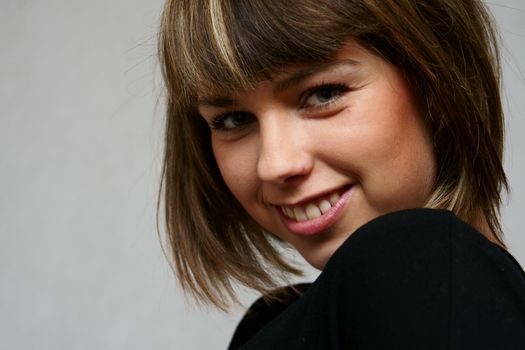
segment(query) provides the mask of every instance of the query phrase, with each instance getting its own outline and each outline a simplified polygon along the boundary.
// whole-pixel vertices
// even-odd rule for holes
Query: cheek
[[[424,204],[432,189],[435,176],[435,158],[431,138],[419,111],[415,106],[408,89],[401,78],[393,75],[389,81],[390,89],[386,89],[382,92],[384,104],[376,104],[373,113],[381,118],[375,129],[370,132],[370,139],[375,141],[368,143],[370,151],[367,155],[371,162],[375,162],[375,169],[374,174],[379,182],[384,186],[383,190],[387,193],[396,194],[391,197],[407,202],[410,206],[420,206]]]
[[[375,146],[370,145],[371,152],[367,154],[369,161],[369,188],[370,198],[375,200],[386,208],[398,209],[423,206],[431,193],[435,177],[435,160],[432,145],[424,129],[419,125],[419,121],[416,116],[411,116],[407,122],[401,122],[397,127],[393,126],[376,141]]]
[[[275,218],[263,203],[260,191],[261,185],[257,175],[257,162],[259,155],[259,149],[257,143],[247,139],[242,142],[233,144],[215,142],[211,141],[216,161],[224,181],[233,195],[248,214],[263,227],[270,232],[279,232],[280,229]],[[280,238],[286,241],[285,237]]]
[[[246,198],[253,194],[257,187],[256,167],[257,153],[249,143],[245,143],[237,144],[220,142],[212,138],[212,147],[217,164],[224,181],[232,193],[242,204],[246,202]]]
[[[355,104],[353,109],[347,111],[338,124],[346,127],[332,128],[332,137],[325,140],[326,151],[335,150],[331,162],[342,169],[359,183],[365,201],[379,212],[384,212],[403,208],[423,206],[431,193],[435,177],[435,160],[432,143],[420,117],[409,102],[396,96],[382,98],[383,105],[369,103]]]

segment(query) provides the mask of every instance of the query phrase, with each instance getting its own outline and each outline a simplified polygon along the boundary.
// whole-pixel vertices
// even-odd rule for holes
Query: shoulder
[[[395,272],[396,279],[405,275],[417,274],[419,275],[432,272],[441,271],[448,274],[452,267],[457,276],[460,271],[482,272],[485,280],[493,276],[486,272],[495,272],[497,276],[509,274],[519,281],[525,281],[525,275],[522,268],[510,254],[484,237],[481,233],[459,219],[451,211],[428,209],[410,209],[380,216],[361,227],[335,252],[323,271],[324,275],[334,275],[347,273],[365,275],[382,272],[382,277],[387,277],[385,271]]]
[[[450,347],[487,349],[494,348],[518,349],[525,341],[525,273],[510,255],[486,239],[477,231],[457,218],[450,212],[441,210],[415,209],[388,214],[375,219],[358,229],[334,254],[319,277],[298,300],[281,312],[257,333],[245,346],[251,349],[264,349],[280,343],[288,349],[310,349],[329,348],[335,344],[343,349],[352,347],[366,349],[384,348],[427,349],[441,349]]]
[[[326,293],[335,296],[341,311],[340,318],[346,324],[356,324],[352,331],[354,340],[367,333],[372,338],[371,330],[394,334],[397,339],[421,340],[423,345],[425,339],[436,339],[436,347],[441,341],[444,348],[450,344],[469,346],[477,345],[496,348],[503,344],[507,346],[518,339],[525,341],[525,275],[520,265],[503,249],[486,239],[483,235],[448,211],[424,209],[414,209],[384,215],[368,223],[355,232],[334,255],[323,272]]]

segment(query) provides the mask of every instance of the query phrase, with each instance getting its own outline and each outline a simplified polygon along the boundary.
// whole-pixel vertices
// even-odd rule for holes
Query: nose
[[[306,176],[312,171],[313,165],[313,160],[309,151],[308,142],[300,121],[296,118],[291,118],[281,113],[281,115],[274,115],[265,119],[260,124],[260,147],[257,171],[259,178],[263,181],[279,184],[285,184]]]

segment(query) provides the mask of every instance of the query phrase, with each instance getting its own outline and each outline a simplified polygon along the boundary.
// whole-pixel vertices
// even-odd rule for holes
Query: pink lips
[[[329,211],[319,217],[301,222],[292,220],[287,217],[279,210],[278,210],[281,219],[287,228],[294,233],[300,235],[313,235],[326,230],[336,222],[342,213],[345,205],[349,198],[352,192],[352,186],[343,193],[338,201],[333,205]]]

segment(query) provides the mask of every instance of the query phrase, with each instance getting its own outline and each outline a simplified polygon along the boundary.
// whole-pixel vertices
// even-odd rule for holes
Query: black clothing
[[[333,255],[315,282],[308,287],[302,286],[306,291],[294,301],[269,305],[261,299],[255,303],[238,326],[229,349],[255,349],[423,349],[525,349],[525,273],[514,258],[502,248],[490,242],[480,233],[457,218],[450,212],[442,210],[414,209],[384,215],[366,224],[351,235]]]

